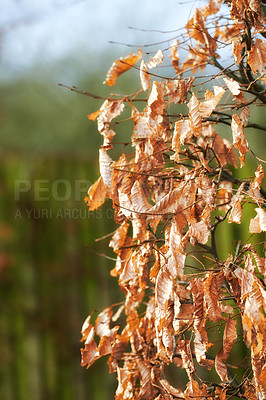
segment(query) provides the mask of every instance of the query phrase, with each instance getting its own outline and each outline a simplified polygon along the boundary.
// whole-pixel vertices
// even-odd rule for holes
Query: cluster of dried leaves
[[[93,323],[89,315],[82,328],[82,366],[90,367],[98,358],[109,354],[109,371],[117,373],[118,385],[115,396],[116,400],[135,399],[266,399],[266,264],[260,246],[238,243],[234,253],[223,260],[219,257],[219,249],[224,243],[216,243],[216,227],[228,223],[241,224],[243,206],[247,203],[253,204],[254,213],[249,223],[249,234],[257,234],[266,230],[265,193],[261,187],[264,173],[262,165],[258,163],[254,177],[243,181],[234,177],[231,171],[244,165],[246,153],[250,151],[244,132],[247,127],[256,126],[249,121],[250,106],[256,104],[266,105],[265,83],[266,45],[264,38],[265,22],[260,0],[230,0],[230,16],[224,21],[219,14],[223,1],[210,0],[205,7],[198,8],[186,26],[186,38],[182,42],[175,40],[167,51],[159,51],[146,62],[141,50],[114,62],[107,75],[105,83],[112,86],[120,74],[133,67],[141,59],[139,67],[142,92],[147,92],[144,109],[132,104],[142,104],[137,94],[120,98],[114,96],[106,99],[100,109],[88,117],[93,120],[97,119],[98,129],[104,140],[99,152],[100,177],[89,190],[86,201],[91,211],[103,205],[106,198],[112,198],[117,228],[109,244],[118,257],[110,275],[118,278],[119,285],[125,296],[125,301],[113,315],[115,305],[108,307],[101,312]],[[116,134],[113,120],[130,106],[133,125],[131,141],[133,154],[123,154],[115,161],[111,159],[112,140]],[[198,68],[204,69],[210,63],[219,69],[215,82],[211,78],[212,90],[205,90],[203,99],[193,76]],[[165,373],[169,364],[185,370],[188,378],[186,386],[177,387],[169,383]],[[218,61],[220,48],[226,45],[231,49],[234,61],[232,67],[224,68]],[[249,356],[244,360],[228,361],[231,350],[240,343],[246,343]],[[158,79],[158,74],[153,74],[152,69],[159,67],[170,60],[175,72],[175,77]],[[216,132],[218,123],[231,125],[232,144]],[[178,103],[185,103],[188,114],[170,113],[169,109]],[[188,57],[182,64],[179,59],[179,49],[187,45]],[[216,371],[216,377],[209,382],[206,375],[205,371]],[[244,371],[239,382],[235,374],[241,365]]]

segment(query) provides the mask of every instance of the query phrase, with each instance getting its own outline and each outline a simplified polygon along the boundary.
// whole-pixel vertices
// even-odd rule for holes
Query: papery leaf
[[[228,223],[234,223],[241,224],[242,212],[241,202],[244,196],[243,197],[242,191],[243,193],[245,183],[243,182],[240,186],[236,194],[232,197],[231,201],[231,205],[232,209],[228,219]]]
[[[112,346],[111,353],[108,361],[110,372],[115,372],[117,368],[119,361],[123,358],[129,339],[125,336],[116,334],[116,339]]]
[[[201,105],[195,94],[193,94],[188,104],[189,110],[190,119],[191,123],[191,127],[193,132],[195,136],[199,136],[201,134],[202,130],[202,117],[200,109]]]
[[[247,106],[243,108],[240,114],[240,117],[242,124],[244,127],[248,125],[248,119],[250,115],[250,111],[249,106],[248,108]]]
[[[178,208],[180,205],[179,200],[185,187],[184,183],[177,188],[171,191],[160,199],[150,210],[149,212],[152,214],[163,214],[172,213],[176,212]]]
[[[158,305],[161,309],[165,311],[169,300],[172,299],[173,293],[173,280],[170,274],[166,271],[162,269],[161,269],[158,274],[157,276],[155,290],[155,300]]]
[[[92,113],[87,116],[88,118],[89,119],[93,121],[95,121],[100,114],[101,114],[101,110],[100,109]]]
[[[253,182],[251,180],[247,194],[259,205],[263,204],[265,200],[263,198],[261,194],[261,187],[264,176],[264,171],[262,165],[260,164],[257,169],[255,173],[255,178]]]
[[[116,390],[115,397],[116,400],[124,400],[125,398],[132,399],[134,395],[133,392],[133,383],[135,378],[133,373],[127,368],[123,368],[117,367],[116,371],[117,373],[118,386]]]
[[[105,186],[103,182],[102,175],[90,188],[88,191],[88,196],[86,196],[84,200],[87,204],[89,207],[90,211],[96,210],[98,208],[105,202],[106,194],[106,190]]]
[[[214,365],[214,361],[210,359],[207,359],[207,358],[206,354],[208,350],[212,345],[208,340],[207,332],[206,332],[205,328],[200,329],[202,330],[196,330],[195,333],[194,344],[194,348],[196,359],[199,364],[200,365],[208,369],[211,369]]]
[[[230,91],[234,96],[238,96],[241,92],[240,86],[238,82],[237,82],[231,78],[223,77],[225,78],[223,78],[226,84]]]
[[[113,312],[111,307],[108,307],[104,309],[98,316],[95,323],[96,334],[102,338],[104,336],[109,336],[111,331],[110,328],[110,323]]]
[[[209,229],[204,221],[200,221],[190,226],[190,227],[187,233],[188,237],[189,237],[192,244],[195,244],[195,239],[198,243],[205,244],[206,244],[208,240],[210,232],[210,229]]]
[[[117,78],[123,73],[132,68],[138,61],[142,56],[142,51],[140,50],[139,49],[137,54],[133,54],[129,53],[127,56],[118,60],[114,61],[107,73],[105,83],[109,86],[113,86],[116,82]]]
[[[209,0],[208,4],[203,8],[202,12],[204,16],[205,17],[209,16],[213,14],[216,14],[220,9],[223,2],[223,0]]]
[[[162,62],[164,58],[163,52],[159,49],[154,56],[149,59],[151,60],[147,63],[147,67],[150,69],[155,68],[158,64],[162,63]]]
[[[199,331],[205,326],[206,316],[206,308],[204,302],[204,280],[199,278],[197,279],[192,279],[191,284],[191,290],[194,302],[194,307],[195,307],[194,311],[193,322],[196,330]]]
[[[233,189],[232,182],[225,181],[221,181],[219,186],[218,197],[218,203],[220,206],[224,204],[226,204],[224,206],[220,207],[220,209],[228,210],[230,206],[228,203],[229,203],[232,197]]]
[[[106,188],[110,190],[112,187],[112,170],[111,165],[113,162],[113,161],[107,153],[105,149],[104,148],[100,148],[99,153],[99,159],[100,173],[104,184]]]
[[[152,90],[147,103],[150,108],[152,113],[158,115],[162,115],[164,110],[166,106],[164,100],[165,93],[165,89],[163,84],[162,82],[154,81],[153,83]]]
[[[227,163],[227,159],[228,151],[225,145],[224,141],[221,136],[214,131],[213,130],[213,134],[212,147],[221,165],[221,167],[224,167]]]
[[[151,82],[150,75],[148,72],[148,68],[144,60],[144,58],[141,62],[140,67],[140,78],[142,89],[145,91],[149,90],[151,86]]]
[[[159,379],[159,382],[160,384],[166,392],[167,393],[179,399],[183,399],[183,392],[179,389],[176,388],[171,385],[170,384],[166,379]],[[161,400],[163,400],[162,398]]]
[[[181,353],[180,354],[183,362],[183,368],[185,368],[190,379],[191,377],[195,370],[195,367],[193,361],[190,346],[190,342],[187,340],[180,340],[178,341],[177,352]]]
[[[237,339],[236,320],[229,318],[226,322],[223,338],[223,348],[220,350],[215,359],[215,368],[222,382],[229,381],[228,375],[227,368],[225,363],[236,340]]]
[[[99,357],[99,353],[97,345],[95,341],[93,340],[89,343],[85,343],[85,345],[84,349],[81,349],[81,365],[82,367],[86,366],[86,368],[89,368]]]
[[[250,220],[249,231],[251,233],[259,233],[263,231],[266,231],[266,212],[261,208],[257,208],[254,210],[258,213],[257,214],[255,218]]]
[[[144,213],[148,212],[150,210],[151,206],[138,180],[136,180],[133,185],[131,191],[131,200],[133,207],[134,211],[141,214]]]
[[[182,103],[187,100],[187,96],[188,92],[191,88],[192,84],[193,83],[195,79],[194,77],[190,77],[189,79],[182,79],[168,80],[166,84],[167,92],[166,94],[170,97],[169,98],[168,102],[171,103]]]
[[[238,164],[238,159],[236,155],[235,151],[232,145],[228,140],[224,139],[223,140],[225,147],[226,159],[227,163],[228,163],[232,165],[236,168],[237,168],[239,163]]]
[[[224,277],[223,273],[220,273],[216,275],[211,275],[207,276],[204,282],[204,300],[205,300],[208,317],[211,321],[217,321],[223,319],[222,312],[228,311],[232,313],[232,308],[230,307],[225,308],[220,301],[220,292],[224,281]]]
[[[206,118],[210,116],[217,105],[221,99],[225,91],[222,87],[216,86],[214,86],[214,94],[212,93],[208,90],[205,92],[205,98],[206,100],[201,103],[200,104],[200,113],[202,117]]]
[[[237,35],[230,35],[230,39],[232,43],[232,49],[234,56],[236,65],[237,63],[238,65],[241,61],[243,57],[243,50],[246,46],[246,44],[243,40],[242,42],[242,37]]]
[[[157,392],[156,388],[152,386],[151,373],[151,367],[149,363],[147,362],[143,362],[139,357],[137,360],[138,371],[140,376],[140,389],[138,397],[139,400],[143,400],[150,399],[154,398],[154,397]]]
[[[240,118],[237,114],[233,114],[232,117],[231,130],[232,128],[233,143],[234,145],[238,150],[240,154],[241,167],[243,167],[245,159],[245,154],[248,152],[249,148],[244,133],[243,125]]]
[[[124,109],[124,104],[123,100],[106,100],[101,107],[99,111],[100,111],[98,118],[97,117],[98,123],[98,129],[101,134],[105,134],[103,133],[108,130],[111,122],[115,117],[119,116]]]
[[[257,72],[262,73],[265,71],[266,59],[266,44],[264,40],[257,38],[256,37],[255,42],[251,48],[252,49],[248,51],[248,56],[247,61],[248,63],[251,67],[253,73],[256,74]]]
[[[92,334],[91,333],[91,331],[93,336],[94,334],[94,328],[91,324],[90,322],[91,318],[91,315],[89,315],[84,322],[82,326],[81,332],[82,336],[81,342],[82,341],[86,341],[87,337]]]
[[[175,124],[173,137],[172,142],[173,150],[177,152],[179,152],[180,146],[181,145],[185,143],[186,139],[187,139],[192,136],[191,135],[191,124],[190,120],[186,119],[185,121],[184,119],[177,121]]]
[[[120,247],[124,245],[125,240],[127,236],[127,232],[129,227],[129,224],[125,221],[124,221],[121,226],[118,227],[115,232],[109,244],[109,247],[112,247],[114,251],[114,252],[118,253],[120,249]]]
[[[132,107],[132,118],[134,123],[132,139],[135,140],[148,138],[153,134],[153,130],[151,126],[150,125],[150,118],[147,112],[140,112],[134,107]]]
[[[179,53],[178,48],[179,42],[176,40],[174,40],[170,47],[170,55],[172,63],[173,66],[176,72],[176,73],[180,73],[181,70],[179,66]]]

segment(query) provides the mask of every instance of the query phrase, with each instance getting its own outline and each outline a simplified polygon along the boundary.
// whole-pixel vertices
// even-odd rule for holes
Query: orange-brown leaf
[[[106,197],[106,192],[105,185],[104,185],[102,177],[100,177],[90,188],[88,191],[88,196],[84,199],[88,206],[91,211],[95,210],[101,206],[104,202]]]
[[[202,117],[205,118],[210,116],[217,105],[221,99],[225,91],[222,87],[216,86],[214,86],[214,94],[212,93],[208,90],[205,92],[205,98],[206,100],[201,103],[200,104],[200,112]]]
[[[155,291],[155,296],[156,302],[160,308],[164,311],[165,311],[169,300],[172,299],[173,293],[173,279],[170,274],[166,271],[162,269],[161,269],[157,275]]]
[[[265,71],[266,59],[266,44],[264,40],[257,38],[256,38],[254,43],[249,52],[248,50],[248,57],[247,61],[251,67],[253,73],[256,74],[257,72],[262,73]]]
[[[234,145],[238,150],[240,154],[241,167],[243,167],[245,160],[245,155],[248,151],[249,149],[248,144],[245,137],[244,132],[243,126],[242,122],[240,118],[237,114],[233,114],[232,117],[231,130],[232,128],[233,143]]]
[[[189,110],[190,119],[191,123],[191,127],[193,132],[195,136],[199,136],[201,134],[202,130],[202,116],[200,110],[200,103],[195,94],[193,94],[188,104]]]
[[[229,318],[226,322],[223,338],[223,348],[220,350],[215,359],[215,368],[222,382],[228,381],[228,375],[227,368],[225,363],[229,355],[234,343],[237,339],[236,320]]]
[[[130,53],[125,57],[118,60],[114,61],[110,69],[108,70],[105,82],[103,82],[112,87],[116,82],[117,78],[123,73],[132,68],[138,61],[141,57],[143,52],[139,49],[137,54],[132,54]]]
[[[179,59],[178,44],[179,44],[177,40],[174,40],[173,44],[170,47],[170,55],[172,63],[173,66],[176,72],[176,73],[180,73],[181,70],[179,66]]]
[[[241,224],[242,212],[241,202],[243,198],[243,194],[242,194],[244,187],[245,183],[243,182],[240,186],[236,194],[232,197],[231,204],[232,208],[228,220],[229,223],[234,223]]]

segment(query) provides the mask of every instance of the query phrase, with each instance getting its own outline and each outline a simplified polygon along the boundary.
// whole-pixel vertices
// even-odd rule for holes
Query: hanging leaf
[[[195,136],[199,136],[202,132],[202,117],[200,109],[201,106],[200,103],[195,94],[193,94],[188,104],[189,110],[190,119],[191,123],[191,128]]]
[[[178,48],[179,42],[176,40],[174,40],[170,47],[170,55],[172,63],[173,66],[177,74],[178,74],[182,71],[179,66],[179,53]]]
[[[223,347],[218,353],[215,359],[215,368],[222,382],[230,381],[229,380],[228,375],[227,368],[225,363],[236,340],[238,336],[237,335],[236,324],[236,320],[229,318],[226,322],[223,338]]]
[[[107,153],[105,149],[101,148],[99,151],[99,160],[100,172],[102,179],[103,182],[106,188],[106,189],[110,190],[112,187],[112,170],[111,165],[113,162],[113,161]]]
[[[232,117],[231,130],[232,128],[233,142],[234,146],[237,148],[240,154],[241,167],[243,167],[245,162],[245,154],[248,152],[249,148],[244,133],[243,125],[240,118],[237,114],[233,114]]]
[[[111,122],[115,117],[119,116],[124,109],[124,104],[123,100],[106,100],[101,107],[99,111],[100,111],[98,118],[97,116],[98,124],[98,129],[101,134],[105,134],[103,133],[108,130]]]
[[[111,67],[108,71],[106,77],[105,83],[109,86],[113,86],[116,82],[117,78],[123,73],[132,68],[139,60],[142,56],[142,51],[140,50],[139,49],[137,54],[133,54],[129,53],[127,56],[118,60],[114,61]]]
[[[169,273],[161,268],[157,276],[155,290],[155,300],[158,305],[161,309],[165,311],[169,300],[172,299],[173,293],[173,280]]]
[[[86,196],[84,200],[87,204],[89,207],[90,211],[96,210],[98,208],[105,202],[106,194],[106,190],[105,186],[103,182],[102,175],[90,188],[88,191],[88,196]]]
[[[266,212],[261,208],[256,208],[255,211],[257,212],[257,216],[253,219],[250,220],[249,232],[252,233],[259,233],[263,231],[266,231]]]
[[[262,73],[265,71],[266,59],[266,44],[264,40],[257,38],[256,39],[251,48],[252,49],[248,51],[248,56],[247,61],[248,63],[251,67],[253,73],[256,74],[257,72]]]
[[[231,78],[224,77],[223,79],[225,82],[230,91],[233,95],[237,97],[241,92],[240,84]]]
[[[155,57],[151,57],[149,62],[147,63],[147,67],[150,69],[154,68],[161,63],[162,63],[162,62],[164,58],[163,52],[159,49],[154,56]]]
[[[208,90],[205,92],[205,98],[206,100],[200,103],[200,113],[203,118],[206,118],[210,116],[217,105],[221,99],[225,91],[222,87],[216,86],[214,86],[214,94],[212,93]]]
[[[150,78],[150,74],[148,72],[148,68],[144,60],[144,58],[141,62],[140,67],[140,77],[142,89],[145,91],[149,90],[151,86]]]

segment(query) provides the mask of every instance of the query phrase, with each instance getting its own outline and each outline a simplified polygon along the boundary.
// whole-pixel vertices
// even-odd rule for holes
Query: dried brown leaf
[[[193,94],[188,104],[191,124],[191,128],[194,134],[194,135],[198,137],[202,132],[202,117],[200,109],[201,105],[195,94]]]
[[[118,60],[114,61],[107,73],[105,83],[109,86],[113,86],[116,82],[117,78],[123,73],[132,68],[138,61],[142,56],[142,51],[140,50],[139,49],[137,54],[133,54],[129,53],[127,56]]]
[[[222,87],[216,86],[214,86],[214,94],[212,93],[208,90],[205,92],[205,98],[206,100],[200,103],[200,113],[203,118],[206,118],[210,116],[217,105],[221,99],[225,91]]]
[[[266,45],[265,40],[260,39],[256,38],[250,51],[248,51],[248,56],[247,60],[251,68],[253,73],[256,74],[258,71],[261,75],[265,70],[266,60]]]
[[[229,380],[228,375],[227,368],[225,363],[236,340],[238,336],[237,335],[236,324],[236,320],[234,319],[229,318],[226,322],[223,338],[223,347],[218,353],[215,359],[215,368],[222,382],[228,381]]]
[[[245,162],[245,155],[248,151],[249,149],[248,144],[246,140],[244,132],[243,125],[240,118],[237,114],[233,114],[232,117],[231,130],[232,128],[233,143],[234,145],[238,150],[240,154],[241,167],[243,167]]]
[[[88,191],[88,196],[86,196],[84,200],[87,204],[89,207],[90,211],[96,210],[98,208],[105,202],[106,194],[106,190],[102,177],[102,175],[90,188]]]

